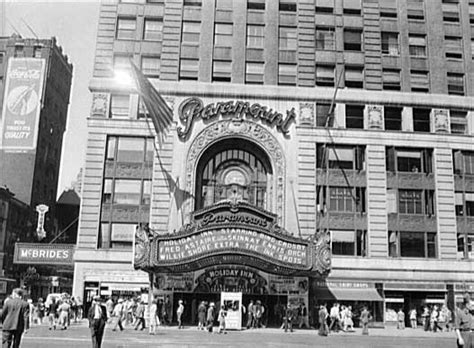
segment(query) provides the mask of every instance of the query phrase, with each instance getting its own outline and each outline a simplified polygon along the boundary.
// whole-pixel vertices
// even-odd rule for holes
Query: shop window
[[[462,96],[465,95],[464,86],[464,74],[460,73],[452,73],[448,72],[447,74],[448,94],[454,95],[458,95]]]
[[[187,59],[181,58],[180,63],[179,79],[182,80],[198,80],[199,59]]]
[[[398,56],[399,54],[398,33],[392,32],[382,32],[381,34],[382,38],[382,42],[381,44],[382,50],[382,54],[384,54],[392,56]]]
[[[402,257],[425,258],[437,258],[437,250],[436,233],[428,232],[419,232],[397,231],[388,231],[388,237],[389,257]]]
[[[148,77],[153,78],[159,78],[160,72],[160,68],[161,62],[160,57],[145,57],[145,56],[141,58],[141,69],[143,74]]]
[[[395,172],[396,171],[400,172],[425,173],[432,173],[432,149],[401,148],[386,147],[386,165],[387,171]]]
[[[364,127],[364,106],[362,105],[350,105],[346,104],[345,106],[346,110],[345,109],[346,127],[348,129],[363,129]]]
[[[112,95],[111,94],[110,99],[109,118],[119,119],[130,118],[129,114],[130,96],[128,95]]]
[[[410,56],[417,57],[426,57],[426,37],[425,35],[415,34],[409,34],[409,52]]]
[[[402,110],[404,109],[397,107],[389,107],[385,106],[384,109],[384,116],[385,130],[395,130],[400,131],[402,128]]]
[[[248,0],[247,3],[247,9],[250,10],[265,10],[265,0]]]
[[[127,40],[131,40],[135,39],[136,33],[136,18],[122,18],[120,16],[117,20],[116,34],[116,38],[119,39]]]
[[[294,27],[279,27],[279,49],[282,50],[296,51],[297,49],[297,29]]]
[[[344,50],[353,51],[361,51],[362,49],[362,30],[358,29],[344,29]]]
[[[413,108],[413,128],[415,132],[430,132],[430,117],[431,109],[419,108]]]
[[[454,134],[466,134],[467,126],[467,113],[466,111],[454,110],[450,110],[450,125],[451,133]]]
[[[281,85],[287,85],[294,86],[296,85],[297,77],[297,65],[295,64],[281,64],[281,62],[278,66],[279,70],[278,75],[278,84]]]
[[[442,3],[442,7],[443,21],[446,22],[455,23],[459,23],[460,19],[459,12],[459,5],[457,1],[449,0],[443,0]]]
[[[201,27],[201,22],[185,21],[183,21],[182,36],[182,43],[187,44],[195,44],[195,45],[199,44],[200,33]]]
[[[345,74],[345,86],[351,88],[363,88],[364,82],[364,71],[363,67],[350,66],[346,66],[344,70]]]
[[[317,102],[316,105],[316,126],[319,127],[326,127],[326,123],[326,121],[330,111],[331,103],[327,103]],[[330,120],[330,124],[327,125],[328,127],[332,127],[333,125],[333,119],[331,116]]]
[[[316,68],[316,85],[319,86],[328,86],[333,87],[335,83],[335,73],[334,75],[335,67],[332,65],[317,65]]]
[[[334,27],[316,27],[316,49],[319,50],[335,50],[335,31]]]
[[[365,147],[357,145],[358,146],[346,146],[330,144],[326,146],[323,144],[317,144],[317,168],[345,169],[350,170],[363,170],[365,167]]]
[[[316,7],[315,9],[317,14],[332,14],[334,11],[334,0],[316,0]]]
[[[246,78],[245,82],[247,83],[258,84],[263,84],[264,82],[264,63],[262,62],[247,62],[246,65]]]
[[[407,16],[408,20],[423,21],[424,21],[425,17],[424,16],[424,1],[422,0],[407,0]]]
[[[400,90],[401,88],[400,74],[400,70],[396,69],[383,69],[382,74],[382,80],[383,86],[381,87],[385,90]]]
[[[247,25],[247,46],[248,48],[252,48],[263,49],[264,47],[264,34],[265,26],[263,25]]]
[[[144,24],[143,40],[150,41],[161,41],[162,39],[163,20],[153,19],[145,19]]]
[[[331,230],[331,251],[333,255],[363,256],[367,256],[367,246],[366,230]]]
[[[215,46],[224,47],[232,47],[233,26],[232,24],[228,24],[216,23],[215,25],[214,38],[214,44]]]
[[[449,36],[445,36],[445,54],[446,58],[453,59],[462,59],[463,55],[463,52],[462,37]]]

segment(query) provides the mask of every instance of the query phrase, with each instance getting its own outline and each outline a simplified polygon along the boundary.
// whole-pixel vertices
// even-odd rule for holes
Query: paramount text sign
[[[73,251],[74,245],[64,244],[51,244],[17,243],[15,244],[14,263],[19,264],[60,264],[73,265]]]

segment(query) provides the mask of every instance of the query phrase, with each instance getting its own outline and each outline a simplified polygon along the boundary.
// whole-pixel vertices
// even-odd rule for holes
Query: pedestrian
[[[145,307],[144,302],[145,301],[141,300],[140,301],[137,307],[136,306],[135,317],[135,325],[134,329],[137,330],[138,330],[138,328],[141,324],[141,329],[139,330],[144,330],[146,327],[145,317],[144,312],[145,314]]]
[[[430,311],[427,305],[423,309],[422,318],[422,322],[424,331],[429,331],[430,325]]]
[[[206,307],[205,301],[202,301],[198,307],[198,330],[204,330],[205,325],[207,308]]]
[[[226,334],[225,329],[226,325],[226,321],[227,309],[225,304],[223,305],[222,305],[219,311],[218,317],[219,325],[218,334],[222,333]]]
[[[320,336],[327,336],[328,334],[328,327],[327,323],[328,313],[326,308],[325,305],[321,305],[319,310],[318,315],[319,321],[318,319],[319,324],[319,328],[318,333]]]
[[[134,302],[132,298],[129,297],[125,303],[126,317],[126,324],[132,324],[134,323],[133,312],[134,305],[133,302]]]
[[[369,334],[368,327],[369,322],[372,318],[372,317],[366,306],[364,306],[362,311],[360,315],[360,321],[362,325],[362,333],[363,335],[367,335]]]
[[[446,314],[447,307],[443,304],[441,307],[441,308],[438,313],[438,320],[437,325],[440,331],[443,332],[445,327],[446,327],[447,313]]]
[[[262,305],[260,300],[258,300],[257,299],[256,304],[254,307],[254,311],[253,316],[254,314],[253,327],[256,328],[260,328],[264,311],[264,309]]]
[[[149,316],[149,334],[151,335],[155,335],[156,333],[156,328],[158,324],[159,326],[159,319],[157,311],[157,301],[158,300],[154,299],[151,306],[150,305]]]
[[[294,314],[293,309],[292,309],[290,304],[288,303],[285,311],[285,315],[284,320],[285,326],[284,330],[286,333],[289,328],[290,332],[293,332],[293,326],[292,328]]]
[[[182,321],[182,317],[184,310],[184,308],[183,301],[181,300],[178,301],[178,306],[176,314],[177,314],[178,329],[182,329],[183,328]]]
[[[438,320],[439,320],[438,316],[439,316],[438,306],[436,305],[434,305],[431,313],[430,320],[430,326],[432,331],[435,332],[439,329]]]
[[[16,287],[12,292],[10,299],[4,303],[1,315],[1,322],[3,323],[2,332],[2,346],[5,348],[11,348],[9,347],[17,348],[20,346],[22,334],[28,332],[29,326],[29,315],[30,307],[28,303],[23,300],[24,293],[22,289]]]
[[[45,305],[43,301],[43,298],[39,298],[38,300],[37,307],[38,317],[38,321],[40,325],[43,323],[43,319],[45,315]]]
[[[212,333],[213,329],[213,325],[215,317],[215,304],[212,302],[211,302],[207,312],[207,329],[209,333]]]
[[[405,329],[405,315],[401,307],[397,313],[397,329],[401,329],[401,330]]]
[[[109,296],[108,301],[107,299],[105,306],[106,304],[107,312],[108,322],[112,322],[112,319],[115,305],[113,300],[111,296]]]
[[[61,330],[66,330],[68,327],[69,322],[70,306],[66,299],[64,299],[60,304],[58,308],[59,318],[58,324],[61,326]]]
[[[353,322],[352,317],[353,315],[351,306],[347,306],[349,307],[346,307],[344,315],[344,322],[343,320],[344,326],[344,330],[342,331],[349,332],[354,332]]]
[[[446,330],[447,332],[451,331],[451,328],[452,314],[451,310],[446,306]]]
[[[71,304],[71,315],[74,320],[75,324],[77,322],[78,310],[77,302],[74,297],[71,297],[70,306]]]
[[[309,324],[308,311],[306,306],[304,302],[301,302],[299,308],[299,314],[298,312],[299,318],[299,329],[300,329],[304,326],[308,329],[310,328]]]
[[[112,331],[116,331],[117,327],[122,331],[124,330],[122,322],[124,315],[124,302],[122,298],[118,298],[118,302],[115,306],[111,315],[113,319],[112,323],[114,323]]]
[[[457,348],[474,348],[474,340],[472,330],[472,326],[474,323],[473,318],[474,310],[474,306],[472,306],[470,296],[467,292],[463,297],[463,301],[457,309],[456,307],[454,327],[457,337]]]
[[[409,313],[410,325],[412,329],[416,329],[417,327],[417,312],[415,308],[413,308]]]
[[[49,305],[47,304],[48,317],[49,323],[49,330],[53,330],[52,329],[56,330],[56,328],[58,317],[58,303],[57,301],[53,296]]]
[[[253,323],[254,317],[253,319],[254,307],[254,303],[252,299],[248,305],[247,310],[247,329],[253,327]]]
[[[99,295],[94,295],[93,300],[88,312],[89,327],[91,332],[92,344],[92,348],[100,348],[102,344],[102,341],[107,320],[107,311],[106,306],[101,303],[101,299]]]
[[[338,332],[340,328],[339,316],[340,312],[339,309],[339,305],[338,303],[334,303],[330,311],[330,317],[331,323],[330,321],[329,331],[333,330],[336,332]]]

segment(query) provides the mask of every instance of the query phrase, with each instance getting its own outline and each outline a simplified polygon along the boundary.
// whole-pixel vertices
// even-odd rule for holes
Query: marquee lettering
[[[179,118],[184,127],[178,127],[177,131],[178,135],[181,139],[185,139],[190,134],[194,122],[200,118],[205,121],[209,121],[220,116],[227,117],[238,120],[246,117],[250,119],[259,120],[263,123],[275,128],[283,134],[287,135],[290,127],[296,118],[296,114],[294,108],[286,111],[286,116],[266,106],[263,106],[258,103],[251,104],[243,101],[232,101],[212,103],[205,105],[201,99],[192,97],[183,101],[179,107]]]

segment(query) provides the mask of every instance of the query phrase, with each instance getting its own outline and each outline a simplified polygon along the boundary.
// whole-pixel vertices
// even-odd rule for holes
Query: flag
[[[137,90],[147,110],[147,113],[152,121],[157,134],[158,142],[160,146],[162,145],[166,136],[166,131],[173,121],[173,113],[171,108],[167,104],[163,97],[161,96],[148,79],[136,65],[131,60],[132,71],[136,84]]]

